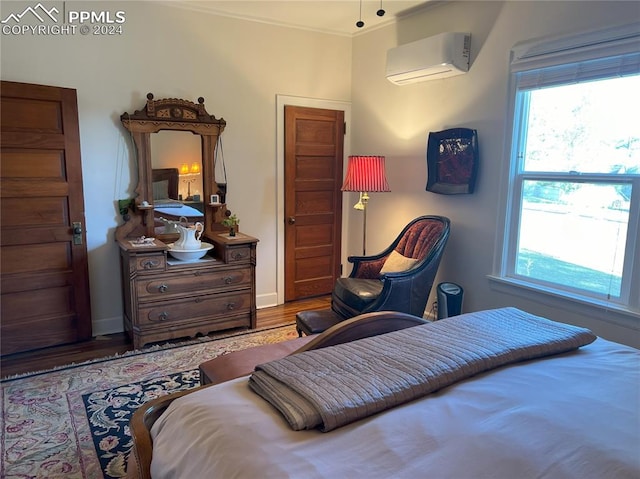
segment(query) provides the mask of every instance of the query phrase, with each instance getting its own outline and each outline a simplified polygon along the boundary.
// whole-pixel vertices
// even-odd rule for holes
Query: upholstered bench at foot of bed
[[[214,358],[199,365],[201,385],[210,384],[215,384],[251,374],[254,370],[256,365],[282,358],[290,354],[306,344],[315,337],[313,336],[307,336],[277,343],[253,347],[243,350],[233,352]]]
[[[296,314],[296,328],[300,337],[302,337],[302,333],[309,335],[321,333],[345,319],[331,309],[319,310],[301,311]]]

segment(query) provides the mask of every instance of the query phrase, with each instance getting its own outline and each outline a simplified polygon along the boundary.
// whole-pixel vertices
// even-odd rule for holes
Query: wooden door
[[[331,293],[336,279],[340,276],[342,194],[340,190],[342,182],[344,132],[344,111],[285,106],[285,301],[289,301]]]
[[[91,337],[91,323],[79,134],[76,91],[71,89],[1,81],[0,90],[1,103],[0,144],[2,158],[0,172],[1,190],[0,194],[1,320],[0,327],[2,355],[84,340]],[[77,230],[74,236],[74,223]]]

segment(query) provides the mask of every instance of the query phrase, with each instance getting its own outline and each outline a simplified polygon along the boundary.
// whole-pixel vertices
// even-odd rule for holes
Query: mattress
[[[203,389],[175,400],[154,425],[151,432],[154,443],[151,473],[154,478],[404,478],[430,477],[435,478],[640,478],[640,351],[599,338],[594,343],[571,352],[506,366],[467,379],[422,398],[325,433],[315,430],[293,431],[279,413],[268,403],[249,389],[247,377]]]

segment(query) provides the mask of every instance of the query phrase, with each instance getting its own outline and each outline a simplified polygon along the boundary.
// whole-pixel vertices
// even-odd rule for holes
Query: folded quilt
[[[297,354],[257,366],[249,381],[250,388],[278,409],[294,430],[318,428],[325,432],[423,396],[471,376],[512,363],[570,351],[593,342],[597,337],[589,330],[541,318],[514,308],[504,308],[466,314],[353,342]]]

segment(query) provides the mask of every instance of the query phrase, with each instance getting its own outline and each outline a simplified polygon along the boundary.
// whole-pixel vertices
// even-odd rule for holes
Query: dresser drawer
[[[162,254],[150,254],[148,255],[136,255],[133,261],[136,271],[151,271],[166,270],[166,255]]]
[[[204,296],[196,296],[188,299],[171,301],[165,301],[142,306],[139,311],[139,325],[143,327],[148,326],[164,326],[181,321],[194,320],[201,318],[212,318],[218,315],[223,319],[228,315],[250,312],[251,306],[251,296],[250,291],[242,292]]]
[[[251,246],[242,246],[236,247],[229,247],[225,248],[224,252],[224,256],[223,260],[227,263],[248,262],[251,257]]]
[[[178,294],[217,291],[228,289],[248,288],[252,285],[251,269],[248,267],[239,269],[216,271],[206,271],[196,270],[171,274],[165,274],[160,277],[148,278],[138,278],[136,282],[137,295],[140,300],[154,300]]]

